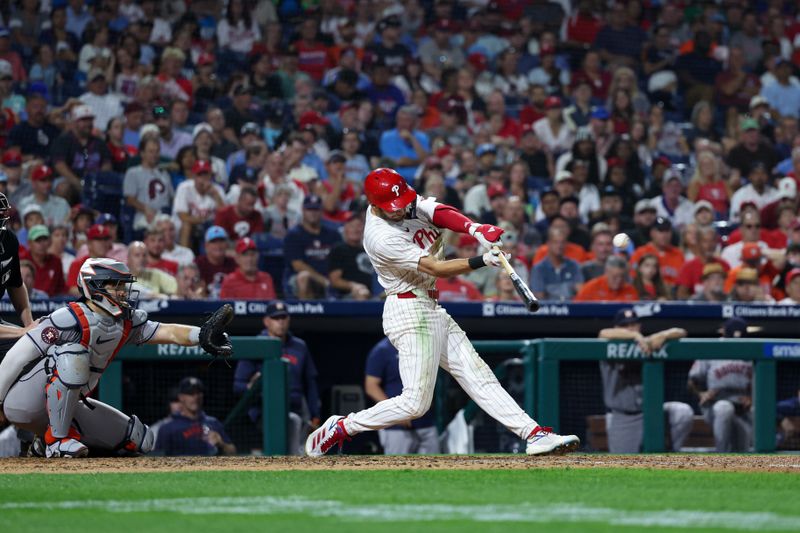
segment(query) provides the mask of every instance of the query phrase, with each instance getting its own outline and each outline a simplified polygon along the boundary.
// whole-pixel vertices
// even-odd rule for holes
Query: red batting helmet
[[[408,185],[404,178],[393,169],[385,168],[378,168],[369,173],[365,179],[364,190],[369,203],[377,207],[386,211],[397,211],[403,209],[415,199],[417,195],[414,189]]]

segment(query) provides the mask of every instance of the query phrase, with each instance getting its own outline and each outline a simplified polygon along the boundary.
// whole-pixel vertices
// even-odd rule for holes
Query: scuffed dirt
[[[0,459],[0,474],[57,473],[96,473],[113,472],[117,473],[231,471],[332,470],[472,470],[477,469],[500,470],[516,470],[536,468],[646,468],[684,470],[800,473],[800,455],[729,455],[695,454],[636,455],[624,456],[593,454],[574,454],[560,457],[537,457],[500,455],[462,456],[332,456],[316,459],[297,457],[157,457],[62,459],[10,458]]]

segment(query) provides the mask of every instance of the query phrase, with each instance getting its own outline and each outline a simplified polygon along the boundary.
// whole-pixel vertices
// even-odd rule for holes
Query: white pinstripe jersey
[[[433,212],[439,203],[433,198],[424,198],[417,196],[404,219],[399,222],[388,221],[373,214],[371,205],[367,210],[364,238],[364,248],[378,276],[379,282],[388,295],[402,293],[416,289],[433,290],[437,278],[417,271],[420,258],[430,255],[438,259],[443,259],[442,230],[432,223]]]

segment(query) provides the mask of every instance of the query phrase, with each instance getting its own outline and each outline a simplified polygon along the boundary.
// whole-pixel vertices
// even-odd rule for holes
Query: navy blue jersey
[[[288,333],[282,348],[282,358],[289,363],[289,386],[290,410],[298,414],[302,413],[302,402],[305,397],[311,418],[320,417],[320,403],[316,379],[317,371],[309,350],[305,341]],[[242,360],[237,363],[234,378],[234,393],[243,394],[247,389],[247,385],[253,375],[261,370],[261,361]],[[261,407],[260,403],[251,407],[248,412],[252,420],[256,421],[261,415]],[[262,330],[261,336],[269,336],[266,330]]]
[[[231,443],[231,439],[225,431],[221,421],[202,412],[197,419],[191,419],[179,414],[173,414],[170,421],[163,424],[159,430],[155,450],[168,456],[181,455],[214,455],[218,453],[218,449],[207,442],[204,437],[207,430],[218,432],[225,443]]]
[[[324,226],[320,228],[320,234],[309,233],[300,223],[288,232],[284,240],[284,247],[287,277],[296,273],[290,263],[295,260],[302,260],[321,275],[327,276],[329,269],[329,256],[333,246],[341,241],[339,233]]]
[[[374,346],[368,355],[365,372],[367,376],[378,377],[381,381],[380,385],[389,399],[402,393],[403,386],[399,369],[398,351],[386,337]],[[430,427],[435,424],[433,408],[423,416],[411,422],[412,428],[416,429]],[[408,429],[402,426],[393,426],[385,429]]]

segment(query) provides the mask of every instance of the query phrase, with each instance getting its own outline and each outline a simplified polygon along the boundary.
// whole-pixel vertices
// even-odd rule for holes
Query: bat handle
[[[499,252],[499,258],[502,265],[505,271],[510,275],[515,272],[513,268],[508,261],[505,255],[502,251],[498,245],[495,245],[491,248]]]

